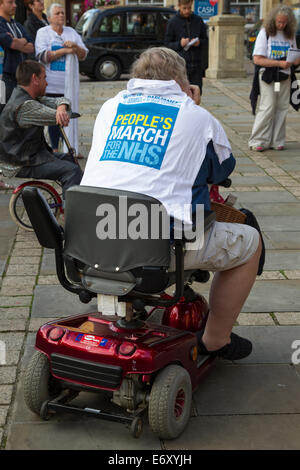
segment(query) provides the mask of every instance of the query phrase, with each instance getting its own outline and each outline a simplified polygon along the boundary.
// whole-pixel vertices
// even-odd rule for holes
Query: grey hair
[[[276,18],[279,14],[287,17],[287,24],[283,32],[286,38],[293,39],[297,28],[297,22],[293,10],[289,5],[280,4],[271,9],[271,10],[266,17],[264,21],[264,25],[266,32],[268,36],[275,36],[277,32],[276,23]]]
[[[131,77],[136,78],[155,80],[175,80],[180,86],[187,86],[189,83],[187,76],[185,60],[181,56],[171,49],[164,47],[153,47],[144,51],[137,60],[133,63],[131,71]]]
[[[53,9],[58,7],[60,8],[64,8],[62,4],[58,3],[54,3],[50,5],[47,10],[47,16],[49,19],[52,15]]]

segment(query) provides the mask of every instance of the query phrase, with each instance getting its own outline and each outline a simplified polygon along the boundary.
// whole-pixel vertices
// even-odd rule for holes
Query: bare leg
[[[202,340],[207,350],[216,350],[230,343],[230,335],[234,324],[246,300],[255,281],[257,272],[258,264],[261,252],[261,240],[256,253],[243,265],[224,271],[216,273],[212,282],[209,301],[210,307],[210,311]]]

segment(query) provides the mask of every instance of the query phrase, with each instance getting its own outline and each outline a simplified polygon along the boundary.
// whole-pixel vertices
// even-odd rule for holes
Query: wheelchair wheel
[[[55,378],[51,376],[48,358],[44,354],[37,350],[32,357],[25,371],[23,389],[25,402],[28,408],[33,412],[40,415],[42,406],[45,402],[58,396],[61,391],[61,387],[59,383]]]
[[[12,218],[18,226],[19,225],[23,230],[32,231],[33,229],[24,206],[22,198],[22,193],[23,189],[28,186],[20,186],[19,190],[12,194],[9,204],[9,211]],[[38,188],[41,192],[45,198],[48,203],[51,210],[55,218],[59,218],[61,203],[56,196],[55,191],[37,182],[31,182],[30,185]]]
[[[179,436],[185,428],[188,422],[190,417],[192,398],[192,387],[189,373],[183,367],[176,365],[169,365],[158,373],[155,379],[150,393],[148,414],[150,427],[155,435],[162,439],[173,439]]]

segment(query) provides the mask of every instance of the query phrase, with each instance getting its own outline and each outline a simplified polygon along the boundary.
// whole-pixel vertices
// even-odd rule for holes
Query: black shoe
[[[252,351],[252,343],[247,339],[241,337],[234,333],[231,333],[231,343],[224,346],[218,350],[208,351],[202,341],[203,330],[197,334],[198,340],[198,353],[201,355],[208,355],[214,357],[221,357],[221,358],[233,361],[234,360],[239,360],[246,357],[250,355]]]

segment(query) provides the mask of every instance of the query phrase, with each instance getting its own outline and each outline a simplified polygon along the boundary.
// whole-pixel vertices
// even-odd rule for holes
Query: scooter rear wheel
[[[192,398],[192,387],[189,373],[183,367],[176,365],[169,365],[158,373],[153,384],[150,394],[149,401],[149,423],[152,430],[160,439],[173,439],[179,436],[185,428],[188,422],[190,417]]]
[[[59,395],[61,388],[59,383],[55,378],[51,376],[48,358],[44,354],[37,350],[32,357],[26,369],[24,377],[24,396],[25,402],[29,409],[36,414],[40,415],[42,405],[46,401]]]

